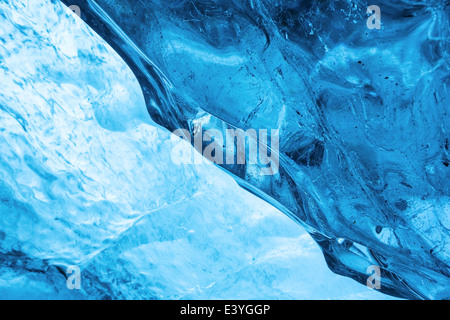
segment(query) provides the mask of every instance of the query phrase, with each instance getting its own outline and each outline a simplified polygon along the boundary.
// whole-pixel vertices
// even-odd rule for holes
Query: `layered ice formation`
[[[80,0],[70,2],[81,8],[81,17],[120,54],[136,75],[143,89],[149,113],[156,122],[171,130],[183,128],[194,135],[198,129],[224,132],[229,128],[265,130],[279,129],[279,166],[275,175],[261,176],[259,168],[248,164],[223,166],[243,187],[276,206],[308,230],[320,245],[332,270],[365,283],[367,269],[374,265],[382,268],[383,292],[409,298],[449,298],[449,206],[448,105],[449,59],[448,55],[449,11],[448,1],[379,1],[381,29],[371,28],[367,8],[373,4],[366,1],[300,1],[266,0],[146,1]]]
[[[150,119],[140,86],[130,69],[111,48],[63,5],[49,0],[19,1],[0,1],[0,299],[330,299],[359,299],[390,298],[348,279],[335,275],[327,267],[320,249],[306,232],[279,211],[239,187],[232,178],[212,164],[175,166],[171,161],[173,136]],[[81,290],[70,290],[67,284],[68,266],[78,266],[81,271]],[[185,150],[192,150],[190,145],[184,144]]]
[[[200,1],[64,0],[64,4],[79,6],[82,21],[56,1],[41,0],[26,6],[26,1],[4,1],[0,3],[0,75],[1,144],[0,189],[2,222],[0,226],[1,260],[0,295],[94,298],[373,298],[381,295],[325,269],[324,259],[332,271],[366,284],[370,266],[381,268],[381,291],[402,298],[449,299],[449,115],[448,2],[380,1],[382,29],[367,28],[367,1],[209,0]],[[184,129],[193,135],[209,130],[225,134],[228,128],[279,130],[279,148],[267,147],[280,158],[273,175],[262,175],[263,165],[222,164],[223,172],[211,164],[173,165],[170,130]],[[81,265],[83,272],[83,290],[67,291],[64,281],[68,265]],[[324,260],[302,228],[306,229],[323,250]],[[239,188],[234,180],[258,198]],[[284,212],[284,216],[261,199]]]

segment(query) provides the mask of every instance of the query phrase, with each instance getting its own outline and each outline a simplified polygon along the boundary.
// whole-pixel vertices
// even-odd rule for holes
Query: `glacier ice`
[[[231,177],[209,164],[176,166],[170,162],[172,135],[150,119],[139,82],[129,68],[107,44],[59,2],[48,0],[0,1],[0,299],[233,299],[365,299],[390,298],[330,271],[318,246],[306,232],[281,212],[240,188]],[[81,290],[69,290],[66,286],[66,267],[79,264],[82,272]]]
[[[168,1],[62,0],[67,4],[78,5],[86,22],[116,50],[133,71],[142,87],[149,113],[155,122],[170,130],[182,128],[194,132],[194,123],[201,123],[203,130],[212,129],[225,130],[230,127],[280,130],[280,166],[278,175],[262,177],[249,166],[223,166],[240,185],[278,208],[306,229],[320,245],[331,269],[365,284],[367,266],[376,265],[382,267],[383,291],[400,297],[442,299],[450,297],[449,288],[449,132],[449,8],[448,1],[377,1],[382,13],[382,30],[369,30],[366,26],[368,1],[211,0],[185,1]]]

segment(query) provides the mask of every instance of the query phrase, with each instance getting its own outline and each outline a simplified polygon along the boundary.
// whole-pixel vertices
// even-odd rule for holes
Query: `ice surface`
[[[246,129],[280,129],[280,166],[278,175],[262,177],[250,166],[224,166],[241,185],[277,207],[307,229],[320,245],[332,270],[365,283],[367,266],[376,265],[383,269],[383,291],[406,298],[449,298],[449,210],[449,79],[449,1],[378,1],[382,14],[382,30],[366,28],[368,1],[208,0],[191,1],[65,0],[81,8],[82,18],[120,54],[138,78],[152,119],[170,130],[181,128],[195,130],[194,124],[202,124],[203,128],[224,130],[230,126]]]
[[[0,1],[0,299],[51,299],[59,298],[120,299],[196,298],[301,299],[355,299],[389,298],[350,279],[335,275],[327,267],[320,248],[304,230],[281,212],[239,187],[233,179],[216,167],[208,164],[176,166],[171,161],[172,142],[170,132],[158,126],[150,119],[140,86],[130,69],[111,48],[65,7],[58,2],[47,0]],[[69,290],[66,286],[66,270],[69,265],[80,265],[82,272],[81,290]]]

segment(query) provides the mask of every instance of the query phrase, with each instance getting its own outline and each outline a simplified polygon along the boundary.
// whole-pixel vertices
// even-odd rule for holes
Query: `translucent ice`
[[[183,128],[193,132],[200,122],[202,129],[225,130],[230,127],[280,130],[280,173],[273,176],[262,176],[252,166],[223,166],[241,185],[277,207],[308,230],[321,247],[331,270],[365,283],[367,268],[374,264],[382,268],[383,292],[409,298],[449,298],[449,228],[450,194],[449,163],[449,11],[448,1],[378,1],[381,12],[382,29],[369,29],[366,24],[368,3],[364,1],[210,0],[190,1],[77,0],[63,2],[80,6],[82,18],[116,50],[132,69],[143,89],[149,113],[154,121],[171,130]]]
[[[132,72],[114,51],[79,19],[58,2],[47,0],[0,1],[0,298],[50,299],[59,298],[127,299],[180,298],[306,298],[337,299],[386,297],[347,278],[337,276],[328,269],[319,248],[305,232],[279,211],[238,187],[231,177],[210,164],[177,166],[171,162],[171,134],[154,123],[148,115],[141,89]],[[81,290],[69,290],[66,285],[68,265],[81,266]]]

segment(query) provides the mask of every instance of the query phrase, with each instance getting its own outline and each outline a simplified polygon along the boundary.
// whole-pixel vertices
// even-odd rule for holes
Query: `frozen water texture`
[[[194,131],[194,124],[202,124],[203,129],[225,130],[229,127],[261,129],[280,128],[280,169],[278,175],[262,177],[253,166],[223,166],[241,185],[277,207],[308,230],[321,247],[331,270],[365,283],[367,266],[378,265],[383,269],[383,292],[407,298],[449,298],[449,210],[449,66],[449,1],[378,1],[382,16],[382,30],[369,30],[366,26],[368,1],[212,0],[185,1],[133,0],[62,0],[80,6],[83,19],[118,52],[130,67],[141,85],[150,115],[155,122],[171,130],[182,128]]]
[[[319,247],[307,233],[285,215],[251,194],[242,190],[231,177],[213,165],[177,166],[170,161],[172,147],[170,132],[156,125],[149,116],[140,86],[130,69],[106,43],[60,3],[48,0],[0,1],[0,299],[51,299],[154,299],[233,298],[290,299],[301,298],[346,299],[389,298],[350,279],[333,274],[327,267]],[[71,265],[80,265],[82,272],[81,290],[69,290],[66,285],[66,268]]]

